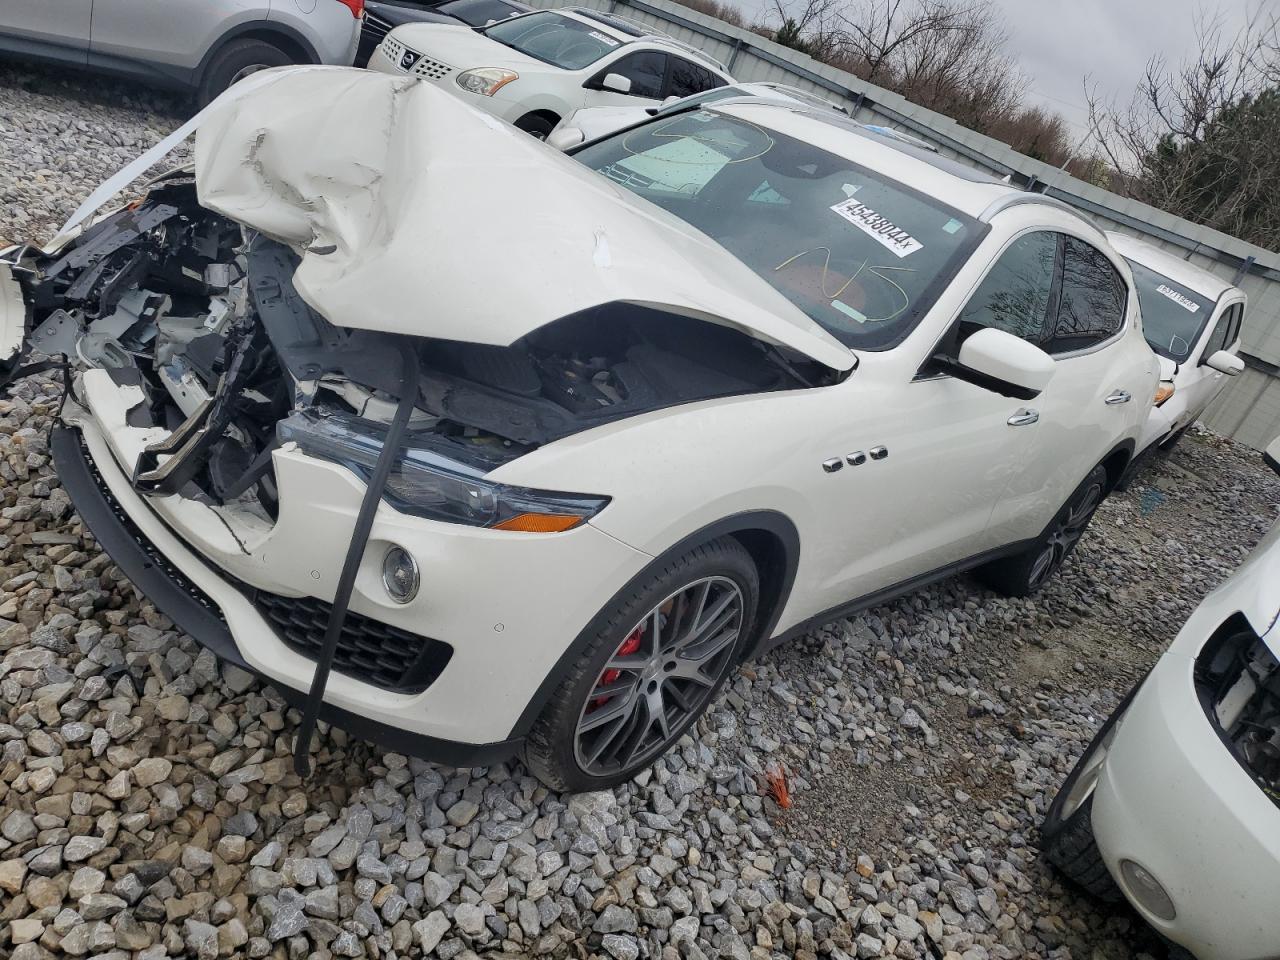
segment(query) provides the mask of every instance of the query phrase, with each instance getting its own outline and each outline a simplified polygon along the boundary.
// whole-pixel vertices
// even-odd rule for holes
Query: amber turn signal
[[[494,525],[492,529],[520,532],[539,533],[561,532],[573,528],[585,521],[585,517],[576,515],[520,513]]]
[[[1154,405],[1158,407],[1172,397],[1175,391],[1173,383],[1166,381],[1161,381],[1157,388],[1154,397]]]

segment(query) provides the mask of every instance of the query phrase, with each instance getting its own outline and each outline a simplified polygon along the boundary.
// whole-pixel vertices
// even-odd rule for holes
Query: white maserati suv
[[[1105,901],[1126,899],[1163,936],[1202,960],[1258,960],[1278,956],[1280,927],[1275,914],[1276,892],[1280,887],[1280,617],[1280,528],[1278,524],[1239,569],[1198,607],[1148,676],[1122,701],[1066,779],[1042,825],[1042,844],[1048,858],[1071,879]],[[1280,474],[1280,441],[1269,446],[1265,460]]]
[[[1157,382],[1126,264],[1080,214],[912,146],[873,134],[833,112],[733,99],[658,119],[564,155],[429,85],[366,71],[280,71],[248,93],[229,93],[199,124],[193,174],[176,173],[57,249],[14,248],[0,261],[0,353],[10,377],[23,374],[21,345],[70,357],[70,392],[51,443],[63,483],[85,521],[121,568],[195,639],[306,704],[297,760],[302,769],[316,716],[430,759],[475,766],[520,752],[537,776],[556,788],[591,789],[628,779],[686,732],[742,660],[826,620],[968,567],[1014,595],[1036,591],[1068,556],[1131,456]]]

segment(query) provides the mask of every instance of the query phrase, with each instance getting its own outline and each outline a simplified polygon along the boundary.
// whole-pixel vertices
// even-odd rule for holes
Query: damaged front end
[[[1240,630],[1221,630],[1205,647],[1196,663],[1195,677],[1197,690],[1209,720],[1241,767],[1276,806],[1280,808],[1280,662],[1270,647],[1244,624]]]
[[[481,566],[507,554],[504,538],[575,532],[607,551],[627,549],[585,523],[609,503],[609,491],[541,491],[489,479],[495,472],[545,444],[619,420],[708,399],[829,385],[849,373],[854,357],[725,251],[688,228],[656,219],[600,177],[428,87],[354,71],[282,72],[249,97],[224,97],[199,121],[195,168],[155,180],[146,195],[44,250],[29,246],[0,251],[0,387],[29,372],[61,365],[68,388],[52,446],[63,481],[85,520],[131,578],[174,620],[217,654],[264,673],[308,704],[298,748],[304,754],[331,668],[344,677],[336,722],[373,737],[362,719],[458,732],[450,712],[424,720],[407,699],[424,694],[454,657],[481,663],[485,654],[424,635],[414,559],[394,544],[413,539],[446,577],[450,547],[468,550]],[[472,247],[491,232],[506,237],[521,250],[505,274]],[[566,540],[547,546],[565,566],[592,564]],[[474,625],[436,608],[433,623],[473,636]],[[485,734],[496,751],[508,730],[497,719]],[[441,702],[466,695],[435,688]]]
[[[418,356],[419,376],[404,450],[386,487],[386,499],[406,513],[452,522],[509,529],[566,529],[600,509],[604,498],[535,493],[484,482],[485,474],[539,446],[605,423],[687,402],[832,382],[834,372],[730,329],[636,304],[608,303],[550,323],[506,347],[335,326],[308,305],[292,284],[299,258],[290,248],[199,206],[191,178],[171,177],[142,200],[101,220],[70,246],[51,255],[27,248],[8,267],[21,293],[28,332],[21,353],[8,357],[10,375],[27,353],[65,357],[73,371],[73,407],[119,422],[112,446],[138,492],[152,496],[177,496],[211,507],[245,551],[281,508],[271,454],[287,442],[303,453],[345,465],[367,480],[397,404],[401,351],[406,341]]]

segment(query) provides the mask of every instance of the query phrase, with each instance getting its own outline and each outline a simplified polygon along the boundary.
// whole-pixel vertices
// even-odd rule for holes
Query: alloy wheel
[[[1083,534],[1091,517],[1102,500],[1103,488],[1099,482],[1087,487],[1048,533],[1045,543],[1030,572],[1030,587],[1037,590],[1057,570]]]
[[[575,731],[575,758],[582,771],[594,775],[607,775],[643,762],[661,751],[703,708],[729,666],[743,624],[744,600],[741,588],[730,578],[714,576],[688,583],[661,601],[630,629],[602,668],[584,702]]]

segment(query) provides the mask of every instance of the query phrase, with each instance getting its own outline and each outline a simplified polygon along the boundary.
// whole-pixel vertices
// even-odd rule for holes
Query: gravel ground
[[[1252,451],[1197,432],[1124,494],[1108,500],[1064,573],[1035,601],[1004,600],[960,577],[827,627],[744,668],[692,737],[636,780],[613,791],[569,797],[548,792],[516,765],[457,771],[382,752],[331,729],[319,742],[316,776],[304,784],[290,770],[295,713],[247,673],[221,668],[137,594],[93,543],[52,474],[43,437],[59,390],[53,382],[24,384],[0,409],[0,953],[22,960],[61,954],[117,958],[485,955],[697,958],[1161,958],[1165,951],[1126,908],[1104,908],[1064,887],[1036,856],[1036,827],[1056,788],[1102,719],[1153,661],[1203,595],[1231,571],[1276,517],[1280,486]],[[0,238],[44,237],[98,181],[183,119],[184,102],[123,85],[0,66]],[[764,774],[771,763],[785,769],[791,805],[779,806]]]

